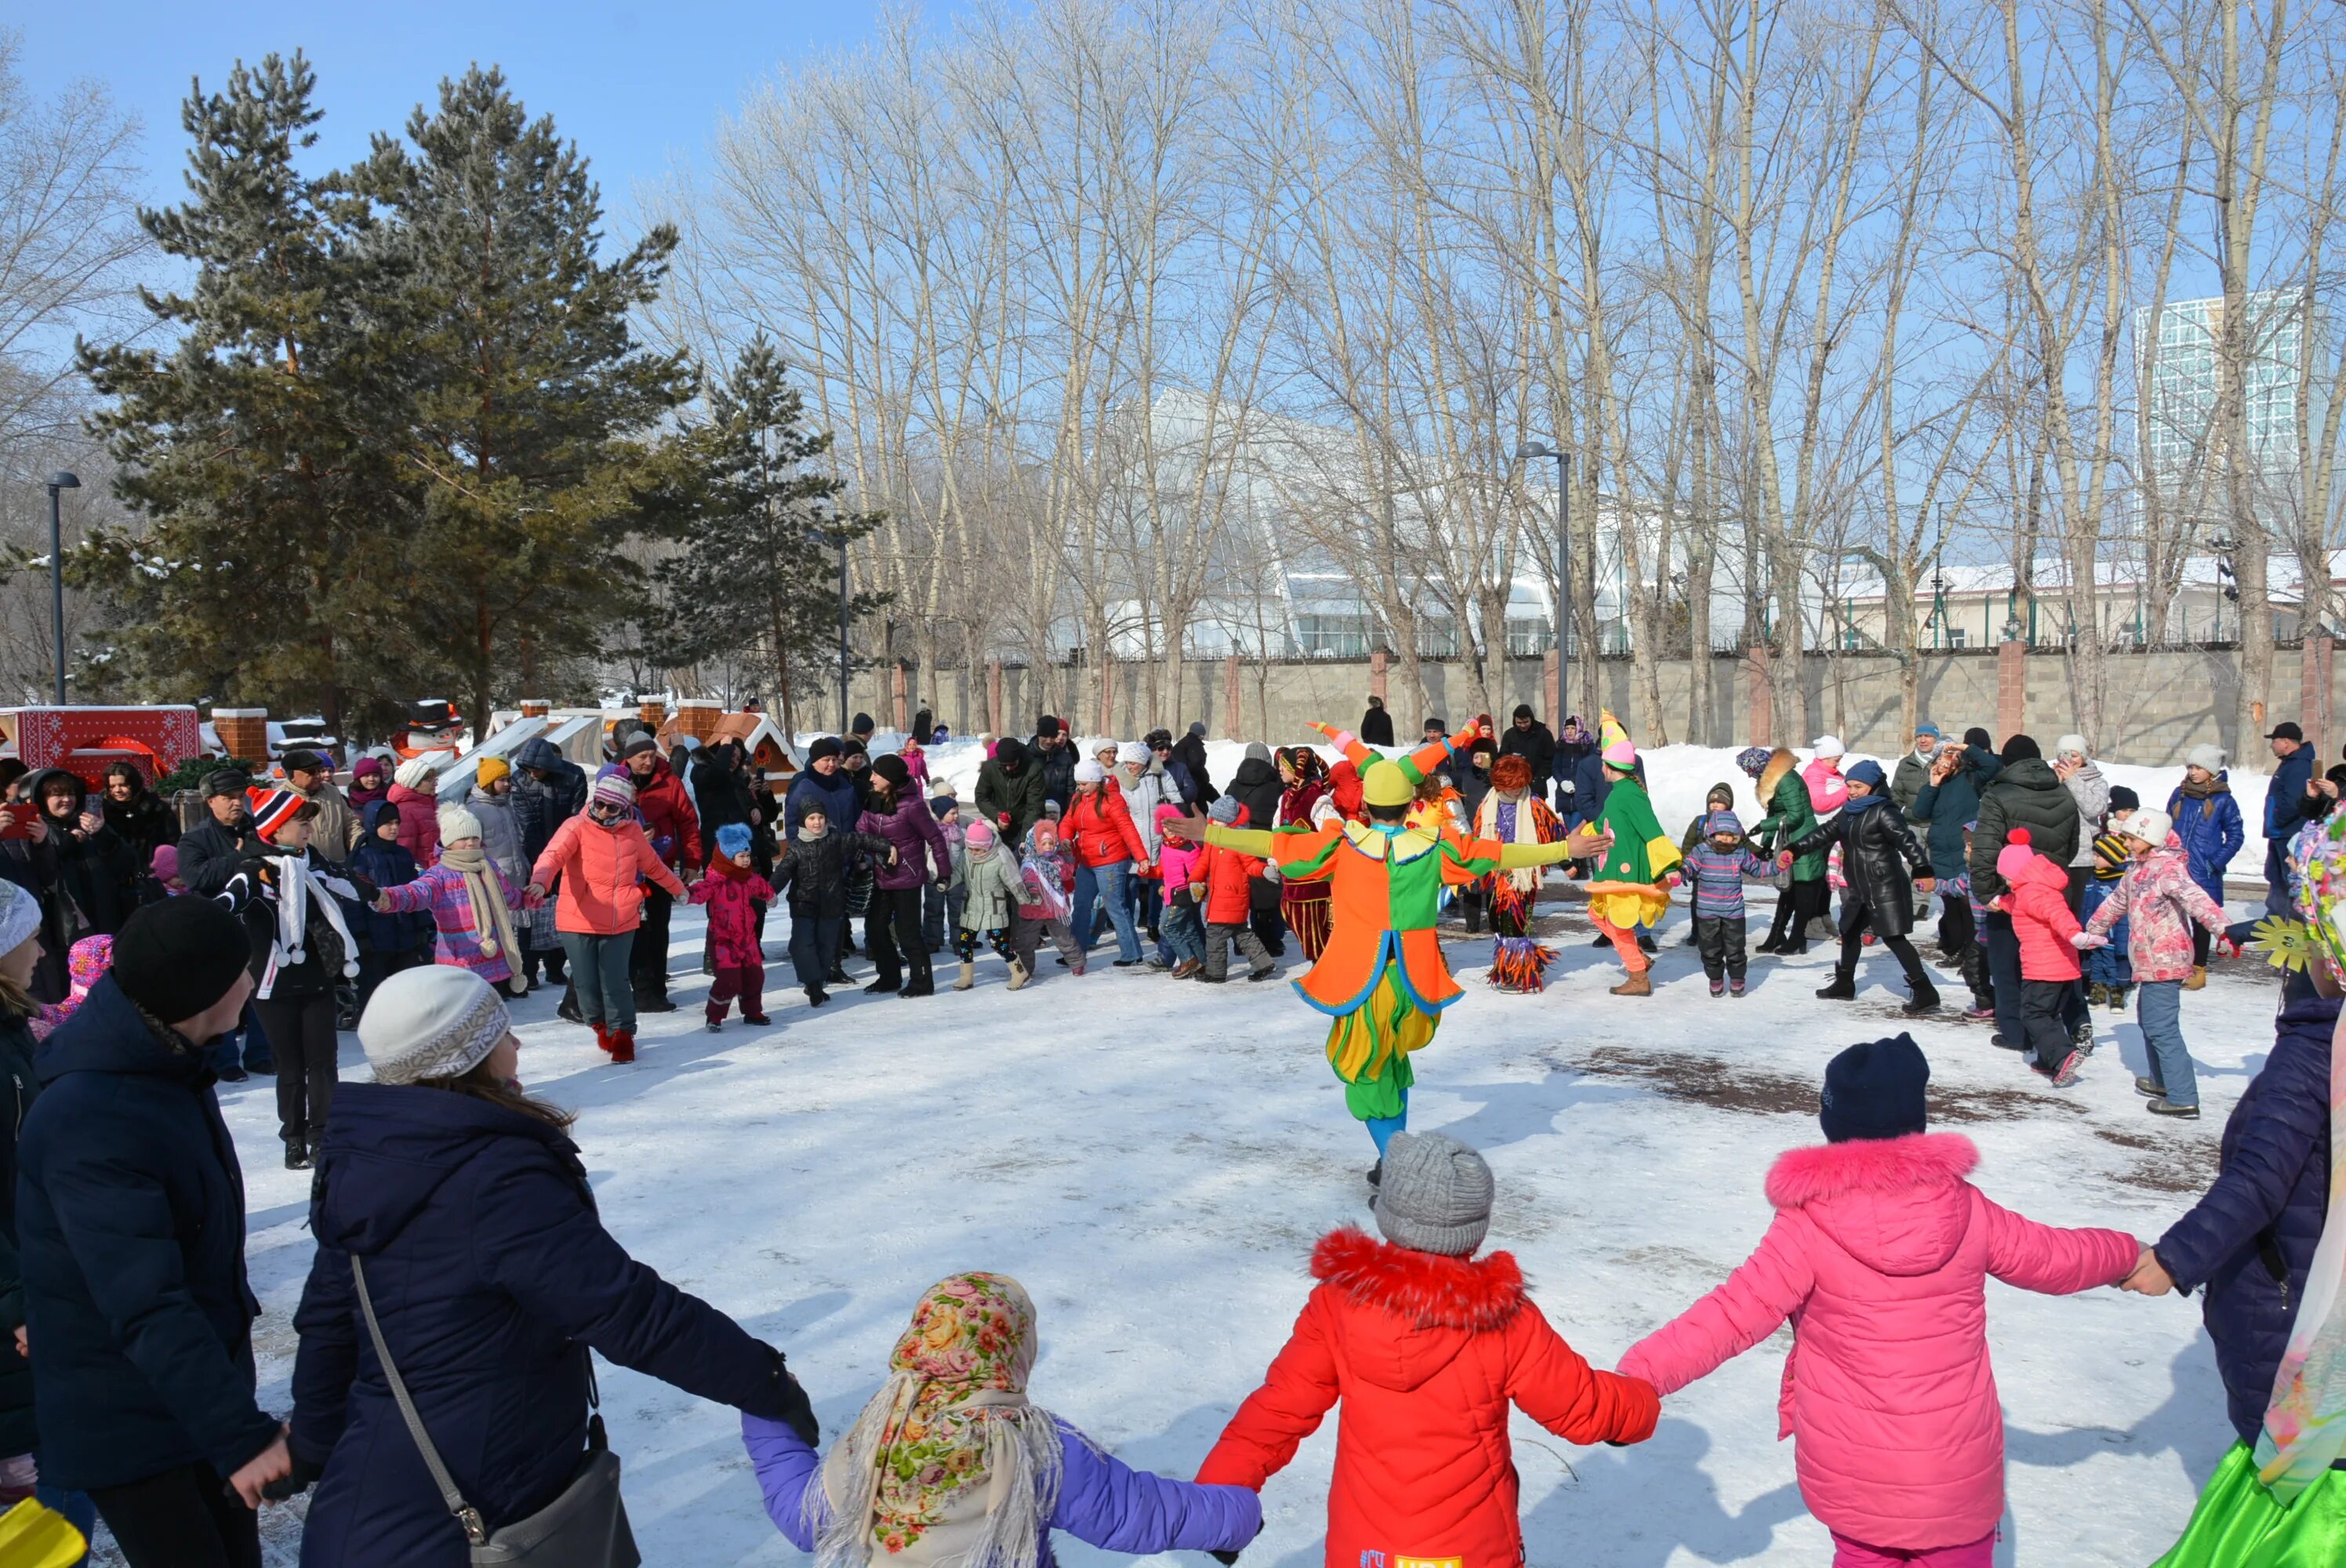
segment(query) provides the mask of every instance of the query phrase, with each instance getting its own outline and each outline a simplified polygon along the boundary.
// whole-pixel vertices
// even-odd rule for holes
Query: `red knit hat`
[[[255,786],[247,789],[248,802],[255,830],[265,840],[272,840],[277,830],[295,818],[301,809],[311,804],[305,797],[291,789]]]

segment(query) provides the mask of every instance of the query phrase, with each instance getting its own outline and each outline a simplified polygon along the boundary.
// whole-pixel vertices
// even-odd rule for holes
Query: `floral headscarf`
[[[975,1272],[952,1276],[926,1290],[890,1357],[890,1376],[825,1461],[815,1560],[824,1568],[852,1568],[882,1556],[936,1568],[1031,1568],[1038,1562],[1063,1474],[1060,1438],[1054,1418],[1026,1402],[1025,1383],[1035,1356],[1035,1309],[1024,1288],[1007,1276]]]

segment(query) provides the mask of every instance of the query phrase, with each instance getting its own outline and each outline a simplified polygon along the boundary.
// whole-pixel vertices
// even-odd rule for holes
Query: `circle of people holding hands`
[[[407,764],[348,795],[289,756],[287,788],[212,776],[204,822],[148,850],[148,901],[132,878],[111,932],[65,930],[28,843],[89,876],[122,860],[107,812],[36,782],[0,829],[0,1064],[19,1107],[5,1142],[11,1345],[0,1345],[0,1483],[85,1528],[100,1516],[132,1567],[259,1563],[258,1506],[306,1489],[305,1565],[638,1562],[597,1401],[592,1354],[740,1410],[748,1461],[776,1528],[822,1563],[1043,1568],[1055,1528],[1115,1552],[1202,1550],[1231,1563],[1261,1529],[1260,1495],[1331,1409],[1341,1409],[1325,1544],[1330,1568],[1522,1562],[1508,1405],[1573,1443],[1643,1441],[1668,1397],[1791,1324],[1781,1410],[1800,1492],[1846,1564],[1984,1568],[2004,1512],[2003,1423],[1986,1344],[1985,1278],[2039,1291],[2199,1292],[2236,1438],[2167,1565],[2346,1561],[2346,1222],[2334,1197],[2346,1074],[2337,1071],[2346,841],[2334,781],[2277,775],[2276,906],[2310,932],[2304,967],[2283,974],[2274,1046],[2232,1113],[2214,1186],[2158,1239],[2036,1224],[1997,1204],[1968,1139],[1929,1131],[1929,1063],[1911,1034],[1849,1045],[1822,1071],[1819,1145],[1783,1154],[1765,1181],[1775,1217],[1746,1264],[1601,1371],[1566,1343],[1508,1252],[1486,1250],[1495,1180],[1480,1154],[1442,1133],[1387,1130],[1368,1230],[1343,1225],[1320,1240],[1295,1331],[1188,1481],[1129,1468],[1031,1397],[1037,1310],[1017,1281],[986,1270],[950,1274],[919,1296],[881,1385],[829,1447],[784,1354],[631,1257],[600,1222],[569,1113],[525,1092],[507,1003],[546,976],[615,1058],[631,1050],[636,1011],[666,1003],[668,904],[687,896],[711,905],[709,1026],[736,1001],[758,1023],[764,903],[789,890],[793,964],[811,1000],[838,981],[859,863],[874,991],[927,991],[931,900],[950,921],[966,984],[978,939],[1008,952],[1014,985],[1032,983],[1043,934],[1079,973],[1102,906],[1127,968],[1145,964],[1137,931],[1182,932],[1168,873],[1153,910],[1132,886],[1193,850],[1209,867],[1178,884],[1220,951],[1172,945],[1172,968],[1269,949],[1271,926],[1324,952],[1341,916],[1253,868],[1220,885],[1209,859],[1280,818],[1290,790],[1322,784],[1331,843],[1355,787],[1399,884],[1409,817],[1451,812],[1456,774],[1376,761],[1348,734],[1336,768],[1261,755],[1210,800],[1198,732],[1191,794],[1179,747],[1067,760],[1070,790],[1050,828],[1055,747],[1001,742],[980,777],[959,874],[913,748],[854,766],[847,741],[821,743],[782,801],[722,755],[688,794],[648,735],[622,737],[602,778],[524,749],[457,807]],[[2122,919],[2153,1059],[2146,1098],[2196,1106],[2188,1054],[2160,1045],[2148,993],[2205,973],[2182,919],[2213,932],[2194,834],[2239,837],[2218,757],[2201,757],[2168,809],[2085,804],[2083,742],[2046,764],[2022,736],[1972,768],[1937,757],[1934,733],[1890,778],[1859,762],[1824,826],[1799,822],[1780,752],[1748,761],[1778,822],[1763,859],[1707,816],[1695,845],[1786,886],[1780,948],[1808,941],[1800,859],[1839,847],[1847,883],[1836,993],[1872,933],[1911,975],[1915,894],[1960,892],[1989,939],[1978,972],[2004,1003],[1995,933],[2011,922],[2015,1027],[2039,1069],[2074,1078],[2078,968]],[[1548,807],[1524,751],[1491,755],[1494,809],[1448,864],[1504,942],[1528,940],[1528,886],[1566,844],[1636,996],[1652,929],[1688,855],[1659,830],[1624,737],[1595,748],[1613,811]],[[257,1019],[275,1052],[289,1163],[315,1166],[290,1420],[258,1405],[243,1180],[214,1089]],[[369,1079],[334,1086],[333,1032],[355,987]],[[1912,760],[1930,850],[1889,813]],[[386,950],[373,921],[430,917],[425,943]],[[1725,933],[1697,932],[1710,979],[1732,985]],[[2068,903],[2076,871],[2111,886],[2086,921]],[[994,878],[973,872],[1007,842],[1027,851]],[[1112,833],[1127,853],[1092,863],[1081,847]],[[405,852],[413,875],[378,877],[386,847]],[[511,851],[480,809],[507,800]],[[1073,843],[1042,888],[1027,869]],[[1443,746],[1475,769],[1480,734]],[[1942,860],[1942,811],[1965,852]],[[638,937],[659,921],[656,975]]]

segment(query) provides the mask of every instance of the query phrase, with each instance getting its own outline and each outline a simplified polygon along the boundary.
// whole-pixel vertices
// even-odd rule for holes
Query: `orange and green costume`
[[[1557,863],[1569,857],[1566,844],[1508,844],[1469,837],[1448,826],[1342,821],[1325,826],[1263,831],[1213,826],[1207,840],[1276,861],[1286,881],[1330,881],[1332,930],[1321,957],[1294,987],[1308,1004],[1331,1018],[1325,1049],[1353,1115],[1387,1136],[1400,1125],[1413,1076],[1409,1056],[1432,1040],[1442,1011],[1464,993],[1448,971],[1435,927],[1444,888],[1465,885],[1496,870]],[[1361,773],[1364,800],[1372,805],[1400,806],[1467,736],[1429,745],[1403,759],[1386,759],[1347,734],[1314,725],[1343,748]]]

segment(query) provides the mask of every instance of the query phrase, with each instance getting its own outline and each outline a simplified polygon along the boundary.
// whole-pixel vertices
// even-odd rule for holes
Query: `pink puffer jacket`
[[[1801,777],[1808,789],[1812,808],[1819,816],[1829,815],[1845,805],[1849,798],[1846,784],[1839,767],[1839,758],[1814,758],[1801,769]]]
[[[1965,1180],[1979,1157],[1970,1140],[1956,1135],[1923,1135],[1791,1150],[1774,1163],[1766,1189],[1779,1214],[1755,1253],[1719,1288],[1629,1350],[1618,1369],[1670,1394],[1761,1341],[1789,1317],[1796,1329],[1780,1394],[1780,1436],[1796,1436],[1796,1476],[1811,1512],[1831,1530],[1879,1547],[1914,1551],[1973,1543],[1994,1532],[2004,1506],[2003,1421],[1985,1337],[1984,1277],[2048,1294],[2068,1294],[2124,1278],[2140,1257],[2137,1240],[2115,1230],[2050,1228],[2001,1208]]]
[[[2227,923],[2224,911],[2190,878],[2188,858],[2172,833],[2168,846],[2130,865],[2086,928],[2094,935],[2106,936],[2120,919],[2128,921],[2128,956],[2137,983],[2188,980],[2194,967],[2194,944],[2189,925],[2195,918],[2212,932],[2220,932]]]

